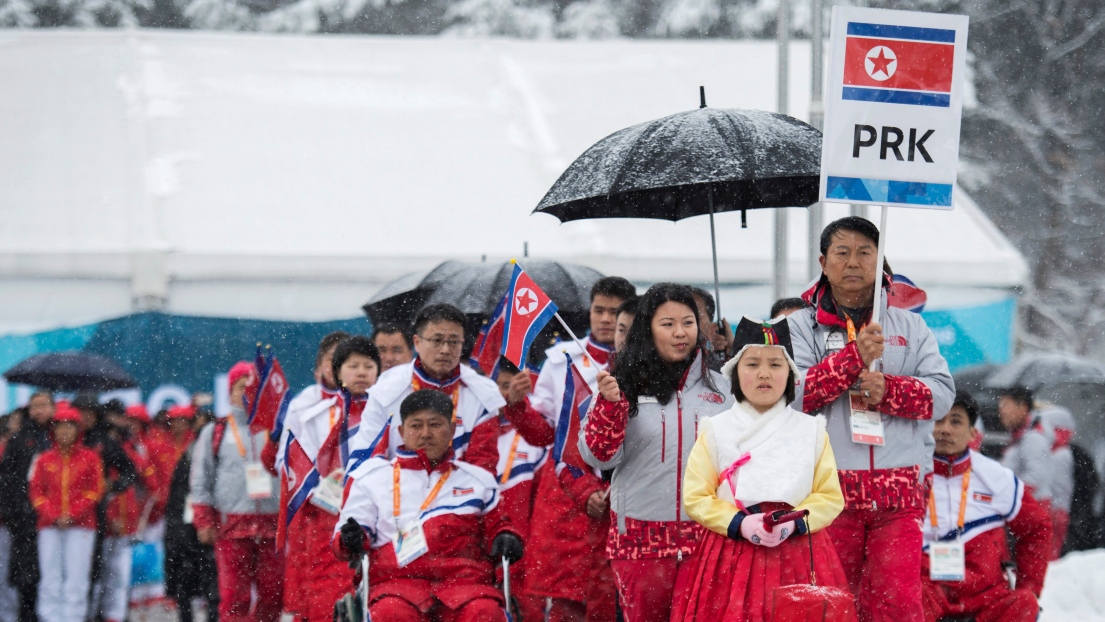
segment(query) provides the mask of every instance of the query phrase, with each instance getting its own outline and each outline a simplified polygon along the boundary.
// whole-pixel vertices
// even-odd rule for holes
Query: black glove
[[[354,559],[359,558],[364,552],[364,542],[365,534],[362,528],[353,518],[349,518],[340,528],[340,541],[342,546],[350,555]]]
[[[492,559],[497,563],[504,556],[510,563],[514,563],[520,560],[523,556],[523,544],[517,536],[508,532],[502,532],[493,539],[491,550]]]

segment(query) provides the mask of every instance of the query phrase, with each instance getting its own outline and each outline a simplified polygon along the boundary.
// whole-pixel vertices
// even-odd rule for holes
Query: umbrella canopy
[[[393,323],[406,327],[411,325],[418,311],[429,304],[446,303],[454,305],[470,318],[469,329],[477,329],[481,322],[489,317],[508,287],[513,269],[511,263],[491,264],[447,261],[428,271],[404,276],[381,289],[363,308],[374,324]],[[584,266],[545,260],[522,260],[522,267],[559,307],[562,316],[574,330],[586,326],[586,317],[589,312],[591,286],[604,275],[595,270]],[[474,330],[469,330],[468,338],[474,338]]]
[[[625,128],[597,142],[570,165],[533,211],[549,214],[563,221],[593,218],[646,218],[675,220],[717,212],[779,207],[809,206],[818,200],[822,134],[814,127],[786,115],[754,110],[702,108]]]
[[[112,360],[101,356],[79,352],[60,352],[35,355],[15,365],[3,374],[4,378],[10,382],[32,385],[58,391],[107,391],[139,386],[137,381]]]
[[[983,385],[987,388],[1005,388],[1019,385],[1035,391],[1045,386],[1063,384],[1094,384],[1105,385],[1105,366],[1095,361],[1067,353],[1031,353],[1019,356],[1007,365],[987,378]]]

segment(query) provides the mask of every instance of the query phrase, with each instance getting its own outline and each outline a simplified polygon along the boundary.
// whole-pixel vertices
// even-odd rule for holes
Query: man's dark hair
[[[870,239],[877,248],[879,241],[879,232],[875,224],[865,218],[857,216],[848,216],[832,222],[823,230],[820,239],[820,252],[822,256],[826,255],[831,244],[833,236],[842,231],[852,231]]]
[[[354,354],[359,354],[368,357],[376,363],[378,371],[382,365],[378,349],[365,335],[355,335],[345,339],[338,344],[332,357],[331,366],[335,384],[341,387],[340,374],[341,366]]]
[[[624,278],[615,276],[601,277],[591,288],[590,299],[592,303],[597,295],[602,295],[617,298],[623,301],[636,296],[636,288],[631,282]]]
[[[639,298],[635,296],[630,298],[625,299],[617,308],[616,315],[620,315],[626,313],[632,315],[636,315],[638,307]]]
[[[976,400],[966,391],[961,389],[956,391],[952,407],[960,406],[966,412],[971,426],[975,427],[979,416],[979,406]]]
[[[716,303],[713,296],[702,287],[689,286],[694,295],[703,300],[707,318],[711,320],[715,317]]]
[[[350,337],[350,334],[340,330],[329,333],[321,339],[316,353],[315,370],[320,366],[327,351],[335,347],[342,341]]]
[[[465,315],[459,309],[452,305],[445,303],[435,304],[424,307],[417,315],[414,324],[413,329],[416,334],[420,333],[427,324],[433,322],[445,321],[455,323],[461,326],[463,331],[466,321]]]
[[[91,412],[99,419],[103,413],[103,409],[94,394],[83,393],[77,395],[71,404],[74,409]]]
[[[411,334],[395,323],[382,323],[377,326],[373,334],[373,341],[375,342],[377,336],[382,335],[399,334],[403,339],[409,349],[413,349],[413,343]]]
[[[1033,392],[1026,387],[1020,385],[1016,385],[1012,387],[1002,389],[999,393],[999,398],[1008,398],[1020,404],[1031,408],[1033,405]]]
[[[796,394],[796,380],[794,370],[790,369],[788,375],[786,386],[783,396],[785,404],[790,404],[795,400]],[[740,385],[738,374],[738,366],[733,367],[731,380],[731,392],[738,402],[742,402],[746,400]]]
[[[126,412],[126,406],[120,399],[114,398],[103,404],[102,408],[105,414],[109,414],[124,415]]]
[[[400,406],[401,421],[405,422],[409,416],[421,411],[428,410],[440,415],[451,421],[453,416],[453,405],[450,397],[439,391],[428,389],[423,389],[412,393],[403,400]]]
[[[770,311],[769,320],[778,317],[785,311],[794,309],[799,310],[810,307],[802,298],[783,298],[776,301],[772,306]]]
[[[506,373],[512,375],[518,374],[521,370],[510,360],[504,357],[500,357],[498,364],[499,373]]]

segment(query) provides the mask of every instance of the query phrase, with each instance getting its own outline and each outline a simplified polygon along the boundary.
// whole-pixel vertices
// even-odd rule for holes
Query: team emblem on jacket
[[[724,399],[722,396],[712,392],[706,392],[698,395],[699,399],[706,402],[716,404],[720,404],[724,403]]]
[[[978,492],[974,492],[973,497],[974,501],[987,504],[992,504],[993,499],[992,495]]]
[[[885,338],[885,345],[895,346],[900,347],[908,347],[908,340],[903,336],[898,335],[896,336],[892,335]]]
[[[454,497],[461,496],[470,495],[474,493],[474,488],[466,488],[454,487],[452,493]]]

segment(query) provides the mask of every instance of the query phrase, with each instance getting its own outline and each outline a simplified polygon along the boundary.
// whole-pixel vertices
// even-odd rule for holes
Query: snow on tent
[[[7,31],[0,33],[0,68],[7,81],[0,103],[0,188],[0,296],[0,335],[75,325],[153,308],[172,314],[310,321],[352,317],[383,283],[448,259],[497,261],[525,255],[581,263],[643,284],[663,280],[704,283],[712,279],[706,217],[682,221],[596,220],[565,223],[529,213],[567,165],[596,140],[628,125],[697,107],[699,85],[706,85],[711,107],[774,110],[775,48],[770,42],[666,41],[545,42],[404,37],[291,36],[118,30],[114,31]],[[929,292],[930,311],[948,311],[947,326],[967,332],[993,330],[994,315],[953,316],[956,309],[1000,306],[1010,319],[996,337],[972,338],[970,356],[1001,362],[1008,356],[1014,289],[1026,280],[1026,262],[963,192],[954,211],[896,210],[888,235],[890,264]],[[766,315],[771,274],[773,214],[754,210],[742,231],[737,213],[717,217],[723,313]],[[790,211],[790,291],[797,295],[807,281],[806,210]],[[809,107],[808,44],[796,43],[792,52],[790,109],[803,118]],[[847,213],[847,206],[830,206],[825,221]]]

